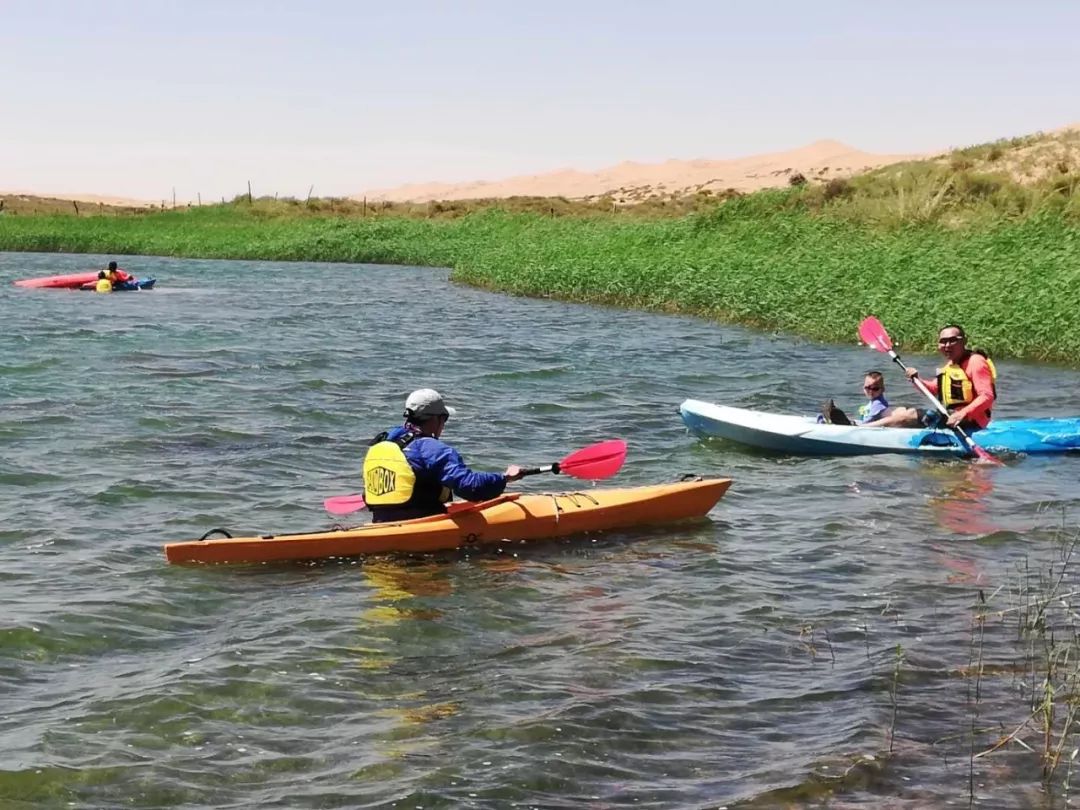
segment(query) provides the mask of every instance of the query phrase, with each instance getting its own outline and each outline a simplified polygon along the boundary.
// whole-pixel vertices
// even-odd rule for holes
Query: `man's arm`
[[[467,500],[476,501],[486,500],[497,497],[505,490],[507,479],[503,473],[490,473],[473,471],[467,466],[458,452],[448,445],[438,441],[438,447],[430,457],[432,469],[438,473],[441,483],[453,491],[455,495]]]

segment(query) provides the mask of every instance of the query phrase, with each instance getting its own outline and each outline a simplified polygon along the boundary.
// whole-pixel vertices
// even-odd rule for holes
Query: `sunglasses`
[[[873,392],[880,391],[883,387],[880,385],[864,385],[863,388],[866,391]]]
[[[965,338],[958,336],[950,336],[948,337],[939,338],[938,343],[940,345],[948,345],[959,342]]]

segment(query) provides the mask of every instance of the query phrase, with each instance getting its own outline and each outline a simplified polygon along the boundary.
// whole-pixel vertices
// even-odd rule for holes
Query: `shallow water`
[[[1013,611],[979,627],[970,620],[979,594],[1001,610],[1020,605],[1020,568],[1046,573],[1076,529],[1078,456],[1013,458],[1003,469],[894,457],[811,459],[764,455],[688,436],[675,410],[686,396],[785,412],[813,412],[826,395],[852,410],[866,367],[883,368],[895,403],[917,404],[878,355],[856,345],[836,347],[685,318],[505,297],[451,285],[442,269],[127,258],[120,264],[160,280],[155,291],[109,295],[14,289],[11,279],[100,267],[109,257],[0,253],[0,726],[0,807],[552,807],[919,807],[969,803],[989,807],[1053,806],[1039,782],[1042,737],[1034,723],[1020,735],[1027,744],[971,759],[1028,717],[1032,687]],[[396,421],[407,392],[421,386],[437,387],[458,410],[445,434],[478,469],[544,464],[602,438],[626,437],[631,454],[613,484],[665,482],[686,473],[732,476],[734,485],[706,521],[505,550],[274,566],[167,566],[160,546],[220,526],[245,534],[327,528],[323,497],[356,491],[365,442]],[[1001,361],[1001,417],[1077,415],[1080,373]],[[533,492],[580,485],[569,480],[536,476],[519,487]],[[980,656],[987,667],[978,685],[964,673]]]

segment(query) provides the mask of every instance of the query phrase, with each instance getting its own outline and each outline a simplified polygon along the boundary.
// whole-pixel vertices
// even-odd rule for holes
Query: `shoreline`
[[[557,217],[486,210],[452,219],[273,217],[248,206],[219,206],[128,216],[46,216],[5,218],[0,229],[0,250],[20,251],[390,264],[451,268],[451,281],[505,293],[689,315],[842,344],[854,343],[857,323],[868,314],[880,316],[906,351],[926,351],[942,323],[960,321],[978,345],[999,359],[1013,358],[1080,366],[1074,347],[1080,340],[1080,275],[1080,228],[1057,215],[1043,214],[952,230],[933,224],[911,224],[895,229],[874,228],[813,212],[799,190],[753,194],[680,218]],[[1037,272],[1016,273],[1018,267],[1033,267]]]

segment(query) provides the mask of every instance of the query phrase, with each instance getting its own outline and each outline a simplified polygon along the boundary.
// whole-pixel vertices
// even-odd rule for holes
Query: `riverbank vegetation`
[[[450,266],[456,281],[512,293],[691,314],[838,342],[854,342],[857,323],[867,314],[879,315],[903,350],[930,350],[939,326],[960,321],[978,344],[998,356],[1078,363],[1074,349],[1080,338],[1080,132],[1069,131],[972,147],[928,160],[888,166],[856,177],[817,183],[792,175],[789,187],[745,195],[704,193],[676,198],[654,195],[633,206],[618,206],[603,198],[585,201],[544,198],[409,204],[323,199],[297,200],[239,197],[227,204],[167,210],[26,215],[9,209],[0,219],[0,249],[282,260],[371,262]]]

